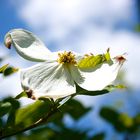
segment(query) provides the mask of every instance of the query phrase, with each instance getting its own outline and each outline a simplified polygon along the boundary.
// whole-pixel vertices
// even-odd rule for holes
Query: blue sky
[[[93,52],[94,53],[100,53],[104,52],[110,46],[112,56],[114,56],[119,54],[128,53],[127,57],[127,61],[123,68],[126,72],[126,76],[125,80],[132,86],[135,91],[139,91],[140,79],[139,71],[140,67],[139,65],[140,59],[139,55],[140,53],[140,43],[139,34],[134,31],[134,27],[138,21],[138,18],[135,0],[116,0],[118,1],[110,0],[104,0],[104,4],[102,0],[68,0],[67,2],[64,0],[60,0],[59,3],[55,0],[49,1],[51,0],[0,0],[0,43],[1,45],[0,50],[0,54],[5,54],[9,57],[2,63],[9,63],[14,66],[21,68],[26,67],[33,64],[19,57],[12,48],[12,52],[3,47],[3,40],[5,33],[14,28],[23,28],[31,31],[38,35],[45,43],[51,51],[62,50],[72,50],[81,53]],[[0,90],[3,91],[3,97],[10,95],[14,96],[21,91],[19,76],[20,75],[16,74],[6,79],[0,78],[2,82],[0,86]],[[79,97],[86,105],[95,105],[100,106],[100,103],[104,103],[108,100],[111,100],[110,104],[113,104],[111,99],[117,99],[115,98],[123,99],[127,103],[130,98],[126,95],[115,95],[111,94],[111,95],[92,98],[86,97]],[[124,106],[124,110],[127,112],[130,109]],[[12,85],[7,89],[7,85]]]
[[[19,19],[17,15],[16,10],[10,3],[10,0],[2,0],[0,3],[0,12],[1,10],[0,14],[0,18],[1,20],[0,24],[1,28],[0,33],[1,34],[0,41],[3,42],[3,38],[4,36],[7,32],[8,31],[14,28],[18,28],[20,27],[25,28],[26,26],[24,22]]]

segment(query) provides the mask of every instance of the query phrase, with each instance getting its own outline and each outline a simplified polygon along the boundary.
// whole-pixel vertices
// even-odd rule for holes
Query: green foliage
[[[122,121],[122,123],[125,127],[129,128],[133,126],[133,119],[129,116],[127,115],[129,114],[125,114],[123,113],[119,115],[119,119],[121,123]]]
[[[11,104],[11,108],[9,112],[9,116],[8,117],[6,126],[7,128],[14,125],[16,116],[16,112],[19,107],[20,107],[20,103],[16,100],[14,98],[10,97],[10,98],[5,99],[5,101],[10,103]]]
[[[18,69],[10,66],[11,67],[7,67],[4,71],[3,74],[5,75],[3,76],[8,76],[18,71]]]
[[[48,113],[50,108],[50,102],[48,101],[49,102],[39,101],[39,100],[34,103],[25,107],[21,108],[18,109],[18,106],[14,104],[12,105],[14,105],[14,109],[12,109],[8,118],[5,129],[3,129],[3,135],[10,135],[11,133],[15,133],[22,130],[27,128],[28,127],[32,125],[38,121]]]
[[[86,131],[82,132],[83,131],[76,130],[72,128],[62,127],[57,126],[58,128],[59,129],[55,129],[50,127],[44,126],[46,127],[35,129],[37,130],[32,130],[30,134],[18,135],[17,138],[19,140],[73,140],[71,139],[76,140],[91,140],[93,139],[88,136]]]
[[[134,123],[138,126],[140,126],[140,113],[138,113],[134,118]]]
[[[64,112],[70,115],[73,119],[78,120],[79,119],[84,115],[90,111],[92,109],[89,107],[84,107],[83,104],[76,100],[72,99],[70,100],[65,104],[61,107],[63,108],[60,108],[61,112]]]
[[[96,134],[96,135],[92,137],[92,140],[104,140],[105,136],[105,133],[98,133],[100,134]]]
[[[10,111],[11,107],[11,103],[7,102],[0,102],[0,117],[4,116],[6,114]]]
[[[125,128],[122,124],[119,118],[119,113],[113,109],[112,108],[104,107],[103,107],[100,112],[101,117],[102,117],[107,121],[111,123],[115,128],[117,131],[124,131],[125,129]]]
[[[138,24],[137,26],[136,24],[135,30],[136,32],[140,32],[140,24]]]
[[[1,132],[3,136],[4,132],[4,127],[6,131],[9,127],[14,125],[15,119],[16,110],[20,107],[20,105],[18,101],[11,97],[10,97],[8,98],[7,98],[2,101],[0,101],[0,122],[1,120],[0,134]],[[3,116],[4,116],[7,115],[7,119],[6,122],[3,122]]]
[[[89,131],[81,131],[78,129],[72,128],[68,128],[63,125],[63,128],[62,126],[58,126],[56,127],[61,129],[57,129],[50,127],[45,126],[34,130],[31,130],[30,134],[27,134],[17,135],[17,139],[20,140],[73,140],[71,139],[76,140],[104,140],[105,136],[105,134],[104,133],[100,133],[93,136],[89,137],[87,133]]]
[[[12,74],[13,74],[18,71],[18,69],[11,66],[8,65],[10,64],[7,64],[1,67],[0,68],[0,74],[1,72],[4,76],[8,76]]]
[[[30,131],[30,133],[24,134],[20,134],[15,137],[19,140],[42,140],[69,140],[73,139],[86,140],[92,140],[93,137],[90,137],[86,134],[88,134],[88,131],[82,131],[78,129],[73,128],[69,128],[63,123],[63,119],[66,113],[70,115],[72,119],[77,120],[81,118],[84,115],[89,112],[91,108],[87,107],[84,107],[79,101],[72,99],[67,102],[57,110],[57,112],[46,121],[50,123],[47,125],[42,126],[44,127],[39,127]],[[33,108],[36,106],[40,106],[40,104],[44,104],[44,102],[40,101],[38,101],[29,106],[31,107],[30,108],[28,107],[18,110],[21,112],[19,113],[17,112],[18,115],[20,115],[16,117],[19,118],[18,123],[22,129],[27,127],[28,126],[20,125],[24,122],[28,123],[26,124],[32,123],[30,122],[32,117],[33,120],[37,114],[41,117],[42,117],[42,113],[50,112],[47,110],[45,112],[45,110],[39,113],[39,115],[37,111],[28,111],[30,110],[34,110]],[[48,106],[47,100],[45,99],[44,98],[45,104],[46,106],[39,107],[38,109],[40,109],[45,107],[47,108]],[[50,102],[50,108],[54,105],[53,102]],[[21,128],[16,128],[16,131],[19,130]],[[36,113],[36,114],[33,113],[37,112]],[[28,120],[28,121],[26,120],[27,118]],[[35,121],[31,121],[33,122],[35,122]],[[42,123],[45,124],[45,123],[46,122]],[[14,131],[15,131],[15,130],[13,127]],[[26,113],[29,112],[31,113]],[[99,140],[101,140],[100,138]],[[49,125],[50,124],[52,125]]]
[[[84,130],[73,128],[69,128],[63,123],[63,119],[66,114],[70,115],[72,119],[77,120],[78,120],[83,116],[87,114],[87,113],[92,109],[88,107],[84,107],[83,104],[76,100],[72,99],[68,101],[62,106],[59,108],[56,107],[59,105],[54,102],[47,99],[43,98],[25,107],[19,108],[19,104],[17,100],[11,98],[7,98],[0,102],[0,111],[1,116],[8,114],[8,117],[9,116],[7,120],[3,125],[2,119],[0,119],[0,133],[2,133],[2,135],[8,135],[12,134],[17,133],[23,130],[28,130],[28,128],[37,128],[31,130],[30,133],[23,134],[21,133],[15,137],[19,140],[33,140],[31,139],[38,140],[65,140],[65,139],[69,140],[73,139],[88,140],[104,140],[105,138],[105,133],[100,133],[90,137],[88,135],[89,130]],[[101,117],[103,117],[107,122],[111,123],[118,132],[136,133],[140,125],[140,115],[138,114],[134,117],[133,118],[127,115],[128,114],[121,113],[117,111],[112,108],[107,107],[103,107],[100,112]],[[43,118],[45,118],[39,125],[35,125]],[[12,115],[12,118],[10,118],[10,114]],[[36,127],[39,126],[42,125],[42,127]],[[46,122],[48,123],[46,126]],[[30,127],[33,126],[35,127]]]
[[[2,130],[2,135],[10,135],[14,133],[21,132],[19,131],[25,130],[29,128],[35,127],[39,125],[44,124],[47,122],[53,122],[58,125],[58,123],[61,127],[62,123],[62,120],[65,114],[69,114],[72,118],[76,120],[82,118],[80,117],[84,115],[91,109],[89,108],[85,108],[80,102],[73,99],[68,101],[68,102],[59,109],[57,109],[57,105],[53,102],[47,99],[42,99],[35,102],[25,107],[19,108],[19,104],[17,100],[10,98],[6,99],[5,99],[3,103],[1,102],[0,110],[6,108],[5,111],[1,111],[2,116],[3,115],[7,113],[9,116],[5,125]],[[40,122],[40,123],[37,122],[41,121]]]
[[[127,114],[122,113],[118,112],[112,108],[107,107],[103,107],[100,112],[101,117],[105,119],[107,122],[111,123],[118,132],[126,132],[133,133],[137,131],[139,129],[140,119],[139,115],[137,115],[133,118],[131,117]]]
[[[79,101],[72,99],[68,101],[62,106],[59,108],[58,109],[59,103],[60,102],[55,102],[51,100],[45,98],[41,98],[41,99],[34,102],[34,103],[22,108],[19,108],[19,104],[17,100],[15,99],[18,99],[22,97],[27,97],[27,96],[26,92],[23,91],[17,96],[13,99],[10,98],[10,101],[9,99],[3,100],[11,103],[9,104],[4,104],[2,105],[3,109],[5,106],[5,112],[3,110],[1,114],[5,114],[7,113],[9,114],[8,117],[6,124],[3,129],[3,135],[10,135],[14,133],[18,133],[18,132],[26,130],[36,126],[44,124],[47,122],[53,122],[53,123],[61,126],[62,125],[62,120],[65,114],[69,114],[73,119],[77,120],[81,118],[84,115],[92,109],[88,107],[86,109]],[[85,90],[81,89],[77,89],[77,92],[80,94],[87,94],[91,95]],[[97,91],[91,94],[103,94],[109,92],[109,90],[104,90],[102,91]]]
[[[37,100],[39,101],[37,101],[34,103],[18,110],[16,116],[16,122],[15,124],[16,126],[25,128],[31,125],[32,124],[33,124],[41,118],[47,115],[47,114],[50,110],[51,108],[51,102],[49,100],[45,102],[43,101]]]
[[[5,66],[0,67],[0,73],[3,73],[6,69],[8,66],[8,64],[3,65]]]
[[[5,114],[9,113],[9,118],[8,118],[10,121],[10,116],[14,115],[13,114],[13,112],[16,112],[14,111],[20,107],[18,106],[20,106],[18,101],[11,97],[7,98],[2,101],[0,101],[0,117],[4,116]]]
[[[3,126],[3,122],[1,118],[0,119],[0,135],[3,135],[1,133],[3,132],[1,131]]]

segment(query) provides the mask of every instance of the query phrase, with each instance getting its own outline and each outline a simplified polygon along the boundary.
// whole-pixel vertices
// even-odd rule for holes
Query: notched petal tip
[[[7,48],[10,49],[11,49],[12,40],[10,36],[11,35],[6,35],[4,43]]]
[[[123,64],[126,60],[126,58],[122,55],[118,56],[117,56],[113,59],[117,59],[115,60],[117,61],[121,64]]]
[[[33,91],[31,90],[27,91],[26,91],[28,98],[30,98],[34,100],[36,100],[36,98],[33,94]]]

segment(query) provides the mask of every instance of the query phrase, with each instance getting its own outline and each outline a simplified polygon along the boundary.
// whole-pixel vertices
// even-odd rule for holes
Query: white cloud
[[[6,77],[0,77],[1,85],[0,83],[0,88],[1,94],[0,98],[11,96],[13,96],[14,97],[22,91],[21,87],[20,82],[19,76],[16,74],[15,74],[11,76],[4,78]]]
[[[118,1],[110,0],[103,0],[105,1],[99,0],[58,0],[60,1],[54,0],[25,0],[27,1],[17,3],[17,1],[15,1],[16,7],[19,15],[29,26],[31,28],[37,32],[39,32],[44,38],[44,40],[47,40],[47,43],[51,42],[64,43],[68,41],[73,37],[77,37],[77,33],[76,35],[75,32],[83,32],[88,26],[101,25],[105,26],[108,28],[112,28],[117,24],[121,23],[122,22],[130,22],[131,20],[132,9],[133,5],[133,1],[131,0],[116,0]]]

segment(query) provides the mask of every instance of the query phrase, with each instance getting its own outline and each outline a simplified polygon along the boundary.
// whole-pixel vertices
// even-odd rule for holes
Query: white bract
[[[81,56],[75,53],[70,51],[68,52],[64,51],[56,52],[50,52],[40,40],[34,35],[30,32],[22,29],[16,29],[7,33],[5,37],[5,44],[9,49],[12,44],[14,46],[18,54],[24,58],[33,61],[39,62],[40,63],[31,67],[21,70],[21,84],[23,88],[28,94],[31,98],[36,99],[42,97],[51,98],[55,100],[61,98],[66,97],[75,93],[76,93],[76,84],[80,86],[80,87],[89,91],[94,91],[103,89],[114,81],[117,76],[119,70],[123,63],[125,59],[121,56],[116,57],[110,59],[112,64],[107,63],[106,61],[94,67],[89,63],[90,66],[86,67],[86,66],[82,68],[82,64],[80,67],[80,63],[86,58],[92,57],[92,54],[90,55]]]

